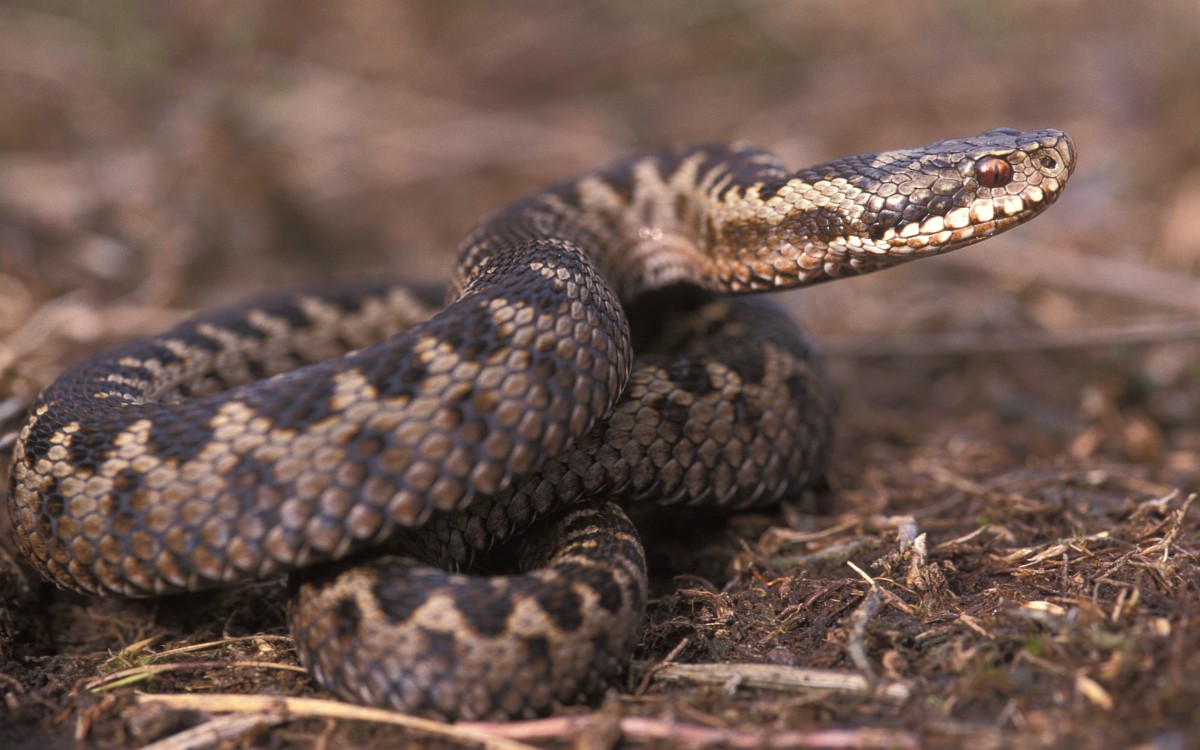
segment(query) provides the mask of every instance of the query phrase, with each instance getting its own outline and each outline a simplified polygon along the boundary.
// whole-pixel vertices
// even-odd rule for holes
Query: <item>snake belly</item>
[[[400,283],[368,282],[272,295],[194,319],[161,334],[110,349],[67,369],[35,402],[17,440],[7,505],[19,548],[43,576],[62,587],[90,593],[145,596],[203,589],[290,571],[296,594],[290,614],[301,659],[320,684],[344,698],[434,716],[499,719],[544,713],[558,704],[592,699],[621,671],[636,643],[646,590],[645,562],[635,531],[617,503],[641,500],[735,508],[772,503],[821,476],[830,442],[832,399],[819,362],[802,332],[773,306],[739,294],[796,287],[867,272],[974,243],[1033,218],[1056,200],[1074,167],[1075,147],[1062,131],[999,129],[916,148],[847,157],[796,172],[761,150],[726,143],[661,151],[592,172],[516,203],[479,224],[463,243],[444,307],[431,292]],[[512,566],[482,578],[433,568],[465,569],[494,550]]]

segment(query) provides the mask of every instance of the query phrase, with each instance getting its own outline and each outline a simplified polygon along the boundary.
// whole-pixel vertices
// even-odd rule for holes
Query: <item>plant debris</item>
[[[540,721],[449,726],[328,700],[299,668],[285,625],[285,586],[270,580],[234,590],[129,602],[56,592],[22,564],[0,517],[0,746],[7,748],[380,748],[401,746],[527,748],[1181,748],[1200,745],[1200,327],[1200,79],[1200,17],[1188,5],[883,3],[862,15],[841,4],[708,2],[543,4],[280,0],[250,2],[67,4],[30,0],[0,3],[0,479],[25,409],[63,367],[104,346],[161,329],[185,315],[267,289],[372,273],[446,279],[457,240],[480,218],[530,191],[647,146],[731,137],[772,147],[794,166],[1003,126],[1066,128],[1080,144],[1080,166],[1061,202],[1030,226],[944,258],[779,297],[823,342],[842,400],[828,485],[755,514],[640,511],[654,586],[642,642],[627,679],[598,707],[571,707]]]

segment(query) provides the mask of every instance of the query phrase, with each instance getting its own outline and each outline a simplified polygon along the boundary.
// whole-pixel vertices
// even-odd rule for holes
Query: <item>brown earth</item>
[[[282,701],[324,697],[295,666],[277,581],[225,593],[135,603],[52,592],[16,560],[4,518],[0,532],[0,747],[378,748],[426,742],[447,746],[887,748],[1184,748],[1200,746],[1200,514],[1191,497],[1200,482],[1200,16],[1195,2],[823,3],[782,0],[755,2],[315,2],[311,0],[81,3],[0,2],[0,431],[6,447],[30,400],[67,364],[106,345],[159,329],[179,316],[268,288],[373,273],[444,277],[457,239],[480,217],[531,190],[639,149],[682,141],[737,138],[773,148],[795,165],[1006,126],[1066,128],[1078,141],[1081,161],[1065,198],[1035,224],[949,257],[783,296],[825,345],[842,396],[838,443],[828,487],[770,513],[727,520],[645,518],[655,596],[630,678],[598,709],[569,709],[544,722],[422,731],[394,726],[377,716],[338,717],[332,704]]]

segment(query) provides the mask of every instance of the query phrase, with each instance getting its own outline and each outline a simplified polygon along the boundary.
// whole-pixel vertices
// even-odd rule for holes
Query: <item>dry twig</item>
[[[665,681],[787,691],[796,690],[811,690],[860,693],[873,693],[889,700],[904,701],[911,695],[911,686],[902,682],[883,682],[875,684],[862,675],[840,671],[765,664],[668,664],[660,667],[655,674],[655,679]]]
[[[268,715],[272,724],[302,718],[320,718],[365,721],[387,724],[445,737],[465,743],[479,743],[490,750],[534,750],[529,745],[501,737],[483,729],[466,724],[452,725],[381,709],[353,705],[331,700],[277,696],[262,696],[227,694],[188,695],[154,695],[138,694],[138,704],[162,704],[171,709],[221,713],[249,714],[257,717]]]

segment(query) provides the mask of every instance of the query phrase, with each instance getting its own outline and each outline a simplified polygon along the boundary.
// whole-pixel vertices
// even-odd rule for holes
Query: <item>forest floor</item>
[[[600,707],[572,707],[534,723],[429,726],[332,702],[299,669],[285,621],[285,586],[271,580],[230,591],[143,601],[91,598],[52,590],[19,560],[5,514],[0,517],[0,746],[8,748],[379,748],[396,746],[846,748],[1184,748],[1200,746],[1200,368],[1200,143],[1200,84],[1176,73],[1199,68],[1196,14],[1144,8],[1133,23],[1121,3],[1088,5],[1086,18],[1039,4],[966,16],[951,3],[917,2],[860,19],[814,3],[802,23],[784,3],[696,3],[686,18],[617,2],[502,14],[479,2],[468,17],[436,2],[365,1],[343,14],[322,3],[125,4],[110,18],[52,3],[0,3],[0,342],[0,480],[7,480],[12,440],[37,392],[81,356],[261,289],[382,272],[444,277],[455,242],[475,220],[524,193],[647,145],[720,136],[762,141],[796,164],[1014,124],[1068,128],[1080,142],[1080,166],[1062,201],[1030,226],[960,254],[782,297],[823,344],[841,399],[828,485],[766,512],[716,519],[649,514],[643,520],[653,592],[640,646],[627,677]],[[917,27],[939,29],[940,50],[911,52],[902,40]],[[935,105],[905,110],[919,80],[940,81]],[[887,76],[891,59],[903,60],[906,83]],[[1070,26],[1077,36],[1063,49],[1052,31]]]

